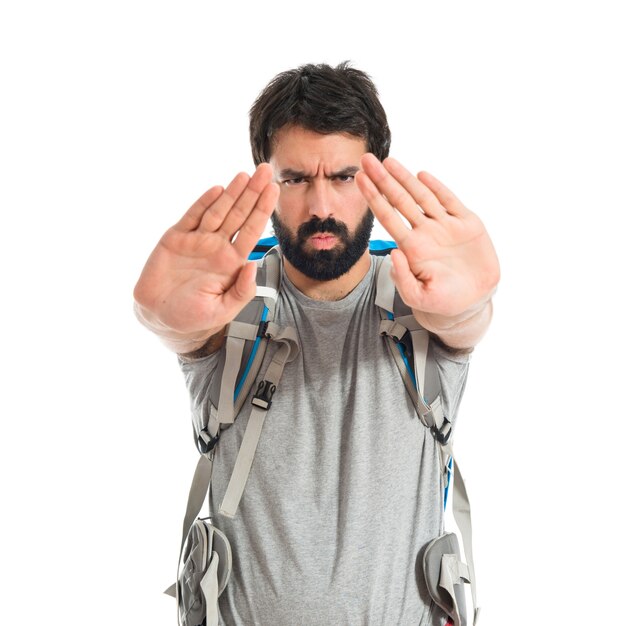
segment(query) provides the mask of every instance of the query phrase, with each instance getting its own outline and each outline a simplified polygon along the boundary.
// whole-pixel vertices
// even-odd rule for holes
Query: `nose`
[[[317,179],[312,181],[308,191],[308,205],[309,215],[323,220],[333,215],[331,192],[329,188],[329,181],[323,179],[321,180]]]

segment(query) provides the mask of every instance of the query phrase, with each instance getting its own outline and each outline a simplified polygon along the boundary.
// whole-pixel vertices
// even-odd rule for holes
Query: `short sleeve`
[[[459,406],[465,389],[471,356],[471,352],[462,353],[448,349],[438,341],[432,341],[432,349],[440,376],[442,391],[442,397],[445,415],[454,425],[457,415]]]
[[[220,351],[202,358],[191,361],[180,357],[178,357],[179,364],[183,373],[190,396],[190,406],[194,432],[196,438],[201,430],[208,424],[210,405],[208,394],[211,381],[216,371],[219,361]]]

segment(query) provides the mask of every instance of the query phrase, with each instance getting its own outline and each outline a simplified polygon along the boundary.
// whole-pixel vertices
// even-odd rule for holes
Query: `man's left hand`
[[[432,175],[421,171],[416,177],[394,159],[388,158],[382,163],[371,154],[365,154],[361,162],[363,170],[357,174],[356,181],[369,206],[381,224],[393,238],[399,247],[392,252],[392,275],[403,301],[413,309],[414,315],[423,326],[434,331],[466,321],[487,305],[500,278],[499,263],[493,244],[481,220],[461,203],[453,193]]]

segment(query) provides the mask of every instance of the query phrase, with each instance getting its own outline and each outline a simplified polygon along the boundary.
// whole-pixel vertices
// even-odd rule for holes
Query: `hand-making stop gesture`
[[[160,335],[174,340],[178,338],[185,347],[190,347],[186,339],[202,340],[231,321],[255,294],[255,263],[248,263],[248,257],[263,232],[276,203],[279,191],[277,186],[271,182],[272,170],[268,164],[260,165],[252,177],[244,173],[238,174],[226,188],[213,187],[196,201],[177,224],[166,232],[147,261],[134,292],[135,299],[142,309],[139,313],[150,325],[163,327]]]
[[[416,177],[391,157],[382,163],[371,154],[365,154],[362,160],[363,171],[357,175],[357,184],[380,223],[394,239],[399,247],[392,252],[393,269],[392,275],[403,301],[413,309],[414,315],[423,326],[431,330],[446,328],[470,318],[488,302],[499,280],[499,263],[490,238],[480,219],[460,202],[452,192],[430,174],[422,172]]]

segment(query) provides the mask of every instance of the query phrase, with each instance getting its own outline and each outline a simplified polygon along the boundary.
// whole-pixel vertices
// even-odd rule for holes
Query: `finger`
[[[233,205],[245,189],[250,179],[249,175],[244,172],[240,172],[233,179],[220,196],[211,205],[205,205],[205,210],[203,214],[199,225],[198,230],[202,232],[216,232],[222,225],[225,218]]]
[[[445,208],[448,214],[459,217],[470,212],[453,193],[442,183],[432,175],[423,171],[418,173],[418,179],[422,182],[432,191],[439,201],[441,205]]]
[[[427,216],[436,219],[446,216],[446,211],[434,193],[420,180],[394,158],[388,157],[383,163],[384,168],[402,185]]]
[[[259,165],[247,185],[229,211],[224,220],[220,229],[230,240],[240,230],[250,214],[255,207],[263,191],[271,184],[272,176],[272,169],[269,164],[265,163]]]
[[[364,171],[377,188],[379,196],[404,216],[412,226],[418,225],[424,218],[424,213],[409,193],[406,188],[397,181],[374,155],[367,154],[362,157],[361,162]],[[376,195],[372,195],[372,201],[376,203]],[[379,198],[377,203],[380,207],[383,204]]]
[[[208,206],[212,205],[223,192],[225,190],[220,186],[214,186],[202,195],[188,210],[179,221],[175,224],[174,228],[181,231],[190,232],[197,229],[204,214]]]
[[[392,266],[391,276],[404,302],[412,308],[420,308],[420,304],[423,296],[424,288],[423,283],[412,273],[406,256],[400,249],[396,249],[391,252]]]
[[[383,227],[400,246],[411,230],[402,220],[399,213],[393,208],[381,194],[377,188],[365,172],[359,171],[356,175],[355,180],[360,191],[366,200],[370,208]]]
[[[275,207],[280,193],[279,186],[275,183],[270,183],[263,191],[257,202],[255,207],[250,214],[238,233],[233,244],[234,247],[243,258],[248,258],[254,247],[260,238]]]

